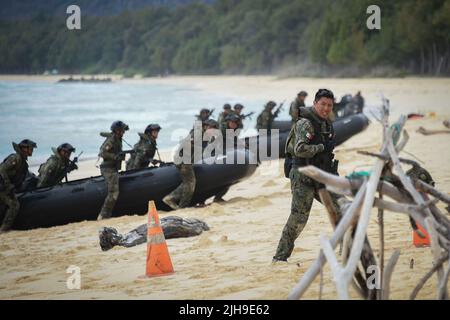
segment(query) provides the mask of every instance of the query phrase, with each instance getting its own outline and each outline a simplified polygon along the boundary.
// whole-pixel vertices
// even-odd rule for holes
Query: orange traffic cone
[[[174,273],[173,267],[168,250],[162,228],[161,229],[159,218],[154,201],[150,201],[149,204],[147,237],[147,251],[146,272],[146,276],[149,277],[161,276]]]
[[[429,235],[423,227],[419,224],[417,224],[418,229],[425,235],[425,238],[421,238],[417,232],[413,230],[413,242],[414,246],[419,247],[429,247],[431,243]]]

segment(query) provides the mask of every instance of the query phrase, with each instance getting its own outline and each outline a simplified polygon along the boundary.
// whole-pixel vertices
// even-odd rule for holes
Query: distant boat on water
[[[75,78],[71,76],[68,78],[59,80],[58,83],[108,83],[112,82],[112,79],[108,77],[109,78],[98,78],[91,76],[93,77],[87,78],[82,77],[80,78]]]

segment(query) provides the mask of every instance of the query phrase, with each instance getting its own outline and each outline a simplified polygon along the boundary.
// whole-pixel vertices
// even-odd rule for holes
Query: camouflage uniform
[[[42,187],[46,187],[53,186],[61,182],[67,174],[74,170],[78,169],[75,163],[72,162],[68,159],[64,159],[59,153],[56,148],[52,148],[53,154],[45,163],[41,165],[38,171],[39,173],[38,179],[39,179],[37,186],[38,188]]]
[[[309,164],[317,166],[326,171],[337,174],[337,169],[333,168],[332,160],[333,156],[332,151],[333,147],[332,140],[334,138],[331,124],[327,121],[321,120],[318,116],[314,114],[311,108],[305,108],[310,111],[305,115],[308,118],[300,118],[292,128],[286,144],[286,154],[293,157],[294,162],[289,174],[291,182],[292,201],[291,206],[291,213],[283,230],[274,259],[277,260],[286,261],[290,256],[294,248],[294,243],[306,225],[310,212],[314,198],[320,201],[318,190],[323,187],[310,178],[298,171],[299,167]],[[331,194],[332,199],[339,216],[340,216],[340,209],[337,203],[338,195]]]
[[[182,162],[182,163],[176,165],[177,170],[178,170],[181,177],[182,182],[179,186],[162,200],[167,204],[173,209],[183,208],[188,207],[191,203],[193,194],[195,190],[196,180],[195,174],[193,166],[194,160],[194,140],[193,131],[186,137],[184,142],[189,141],[191,148],[191,163],[186,163]],[[182,148],[184,144],[182,141],[180,148],[177,152],[181,158],[183,156],[183,152]]]
[[[256,129],[266,129],[270,130],[273,122],[275,118],[274,114],[272,113],[272,109],[276,104],[271,105],[269,102],[265,107],[262,113],[258,116],[257,121]]]
[[[139,143],[135,144],[133,150],[135,151],[127,162],[126,166],[126,170],[130,170],[146,168],[152,162],[156,152],[157,148],[157,144],[155,139],[148,134],[143,133],[139,133],[140,138]]]
[[[99,219],[106,219],[111,217],[114,207],[119,195],[119,176],[118,172],[121,168],[121,163],[125,160],[125,156],[122,152],[122,139],[117,136],[113,133],[101,133],[100,135],[106,139],[100,148],[99,158],[100,157],[104,158],[102,164],[100,165],[101,173],[104,178],[107,185],[107,191],[108,193],[99,215]]]
[[[226,128],[227,124],[227,121],[225,120],[227,116],[234,113],[235,112],[231,110],[227,113],[223,112],[219,115],[219,117],[217,121],[219,125],[219,129],[221,129]]]
[[[298,119],[299,114],[299,110],[301,107],[305,107],[305,105],[304,101],[300,101],[297,97],[291,104],[289,112],[289,116],[290,115],[292,119],[292,123],[294,124]]]
[[[24,181],[28,173],[27,156],[23,154],[18,144],[13,143],[13,146],[16,153],[9,155],[0,165],[0,204],[5,205],[7,208],[0,230],[0,232],[8,231],[13,225],[20,208],[20,205],[14,191],[20,187]],[[29,140],[28,141],[30,146],[36,147],[35,143]]]

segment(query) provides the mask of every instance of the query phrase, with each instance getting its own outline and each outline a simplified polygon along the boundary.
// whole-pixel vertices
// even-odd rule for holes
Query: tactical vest
[[[115,155],[121,154],[122,150],[122,141],[121,139],[112,137],[113,133],[102,133],[100,134],[102,137],[106,137],[106,139],[103,143],[100,149],[100,153],[99,156],[102,157],[101,153],[102,154],[107,143],[111,142],[112,148],[109,152]],[[103,159],[103,161],[100,166],[100,168],[110,169],[114,169],[118,171],[122,168],[121,167],[122,160],[110,159]]]
[[[302,114],[302,118],[308,119],[311,123],[314,129],[314,135],[310,142],[311,145],[316,145],[320,144],[327,145],[330,141],[334,139],[334,129],[332,123],[326,120],[320,120],[313,114],[310,108],[311,112]],[[292,157],[293,160],[292,163],[294,166],[301,167],[311,165],[315,166],[327,172],[333,173],[337,173],[336,164],[334,160],[334,154],[332,150],[330,151],[317,153],[314,157],[310,158]],[[325,131],[322,131],[322,123],[325,123],[326,129]],[[287,144],[288,146],[290,138],[295,138],[293,133],[288,139]]]
[[[21,156],[20,155],[21,159],[20,166],[16,171],[16,168],[7,172],[8,178],[9,176],[10,181],[15,187],[17,190],[22,185],[26,178],[28,173],[28,164],[26,160]],[[17,156],[14,154],[12,154],[8,156],[8,157],[4,159],[3,163],[5,163],[10,157]],[[2,181],[2,184],[4,184],[4,181]]]

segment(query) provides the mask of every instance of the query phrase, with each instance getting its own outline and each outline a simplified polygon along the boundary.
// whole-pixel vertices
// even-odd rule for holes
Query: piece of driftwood
[[[415,188],[425,193],[427,193],[436,198],[450,205],[450,196],[447,194],[441,192],[432,186],[420,180],[416,179],[411,179],[413,183]]]
[[[355,215],[357,215],[361,208],[360,207],[365,194],[366,188],[366,182],[364,182],[362,186],[357,193],[353,201],[346,211],[343,214],[343,216],[339,222],[332,236],[329,241],[334,249],[341,240],[349,226],[350,226]],[[288,299],[292,300],[296,300],[300,298],[308,288],[313,281],[319,273],[322,267],[325,262],[325,257],[324,253],[320,250],[319,256],[313,263],[293,289],[289,294]]]
[[[442,134],[450,134],[450,131],[448,130],[429,130],[422,127],[418,127],[420,128],[417,131],[417,132],[427,136],[429,135]]]
[[[400,255],[400,250],[395,250],[388,262],[386,266],[385,271],[382,277],[381,287],[382,287],[380,300],[387,300],[389,299],[390,291],[390,285],[393,272],[396,264]]]
[[[99,231],[99,239],[101,250],[106,251],[112,249],[114,246],[133,247],[147,242],[147,224],[143,224],[124,235],[119,234],[115,228],[107,227],[101,228]],[[208,231],[209,229],[208,225],[203,221],[196,219],[185,219],[174,216],[164,217],[160,219],[160,224],[166,239],[183,238],[196,236],[200,235],[203,231]]]
[[[410,296],[410,300],[414,300],[427,281],[429,280],[438,269],[442,267],[442,266],[449,258],[449,253],[447,252],[440,258],[438,262],[434,264],[432,268],[422,277],[412,292]]]
[[[378,208],[378,214],[379,236],[379,240],[380,252],[379,256],[380,274],[381,287],[384,288],[383,282],[384,280],[384,250],[385,246],[384,237],[384,211],[382,208]],[[382,299],[383,294],[383,290],[379,290],[379,299]],[[379,199],[381,200],[383,199],[383,195],[380,191],[379,195]]]

